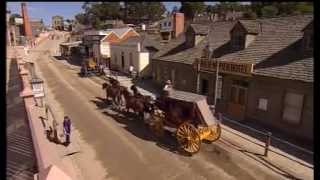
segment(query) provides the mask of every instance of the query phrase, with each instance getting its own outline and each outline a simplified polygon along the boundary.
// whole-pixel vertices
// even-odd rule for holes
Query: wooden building
[[[171,79],[174,83],[174,87],[178,89],[196,92],[207,95],[209,103],[214,103],[217,61],[219,64],[219,78],[217,90],[218,103],[216,109],[234,120],[253,122],[290,135],[311,142],[313,138],[313,33],[313,16],[308,15],[304,16],[296,16],[251,20],[242,20],[227,22],[216,22],[206,26],[202,25],[193,25],[189,26],[184,36],[174,42],[170,42],[166,48],[159,51],[158,55],[153,59],[152,64],[155,82],[162,82],[167,79]],[[209,53],[210,48],[213,53]]]

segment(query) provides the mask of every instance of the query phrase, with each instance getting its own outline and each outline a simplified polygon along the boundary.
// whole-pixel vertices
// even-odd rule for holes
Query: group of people
[[[63,134],[65,138],[65,141],[61,144],[68,145],[70,144],[71,128],[71,119],[67,116],[65,116],[63,122]],[[61,143],[60,139],[59,139],[57,130],[58,124],[56,121],[53,121],[53,130],[50,126],[46,131],[47,131],[47,136],[49,140],[54,142],[57,143]]]

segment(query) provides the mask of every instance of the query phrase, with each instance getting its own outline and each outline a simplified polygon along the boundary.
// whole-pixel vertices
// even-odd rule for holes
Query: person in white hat
[[[172,80],[167,80],[163,89],[166,96],[167,95],[169,94],[169,93],[173,88],[171,81]]]

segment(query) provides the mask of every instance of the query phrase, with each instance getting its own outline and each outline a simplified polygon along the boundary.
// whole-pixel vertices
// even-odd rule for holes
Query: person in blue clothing
[[[70,144],[70,140],[71,128],[71,121],[69,117],[67,116],[64,117],[63,125],[64,133],[66,138],[65,143],[66,144]]]

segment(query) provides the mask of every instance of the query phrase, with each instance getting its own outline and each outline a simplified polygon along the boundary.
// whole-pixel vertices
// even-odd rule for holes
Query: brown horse
[[[111,85],[116,86],[120,86],[120,82],[116,79],[112,77],[109,77],[109,83],[110,81]]]
[[[107,101],[109,97],[110,98],[112,99],[112,103],[118,106],[120,102],[119,100],[120,98],[120,92],[119,87],[112,85],[111,85],[107,83],[103,83],[102,85],[102,89],[106,89],[106,99]]]
[[[127,89],[128,88],[126,88],[121,91],[121,94],[124,96],[126,104],[126,109],[128,113],[131,108],[135,113],[137,113],[142,119],[143,117],[143,113],[144,113],[147,108],[148,110],[148,105],[151,103],[147,101],[142,98],[136,97],[130,93]]]

